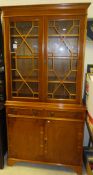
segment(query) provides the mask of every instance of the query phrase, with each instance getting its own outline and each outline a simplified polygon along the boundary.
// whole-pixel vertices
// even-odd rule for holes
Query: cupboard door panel
[[[68,121],[66,120],[62,121],[48,120],[46,121],[45,132],[45,149],[46,161],[51,162],[53,162],[59,164],[69,164],[77,165],[81,164],[82,156],[82,148],[83,126],[83,122]]]
[[[51,118],[55,117],[57,120],[57,118],[61,119],[60,118],[62,119],[62,117],[65,121],[67,119],[68,120],[72,120],[70,119],[75,120],[79,121],[84,120],[84,112],[73,112],[69,111],[71,112],[65,111],[60,111],[56,110],[58,111],[51,110],[47,110],[47,116],[49,117],[53,117]]]
[[[8,117],[8,134],[9,148],[8,153],[10,158],[17,158],[25,160],[31,160],[35,161],[39,159],[40,161],[43,153],[43,138],[42,140],[43,134],[43,129],[42,120],[28,118]]]

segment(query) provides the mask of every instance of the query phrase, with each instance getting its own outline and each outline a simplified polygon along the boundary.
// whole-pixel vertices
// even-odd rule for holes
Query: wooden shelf
[[[34,59],[32,58],[37,59],[40,57],[37,55],[33,54],[32,56],[30,55],[31,56],[26,55],[28,56],[23,55],[22,57],[22,55],[12,56],[12,59]]]
[[[19,93],[16,91],[12,91],[12,93]],[[33,94],[40,94],[37,92],[33,92]]]
[[[63,59],[74,60],[78,60],[78,55],[72,56],[55,56],[53,55],[49,56],[48,54],[48,59]]]
[[[37,83],[39,83],[39,80],[33,79],[27,78],[29,79],[25,78],[24,78],[26,82]],[[23,82],[23,80],[21,79],[12,79],[12,82]]]
[[[25,39],[29,37],[30,38],[40,37],[37,35],[11,35],[11,37],[18,38],[26,37],[25,38]]]
[[[64,81],[52,80],[48,80],[48,83],[61,83],[61,82],[65,84],[76,84],[76,81]]]
[[[48,37],[79,37],[79,34],[51,34],[53,35],[48,35]]]
[[[61,35],[57,34],[51,34],[53,35],[48,35],[48,37],[79,37],[79,34],[59,34]],[[39,37],[39,35],[33,35],[35,34],[29,35],[23,35],[25,34],[21,35],[23,34],[19,35],[14,35],[16,34],[10,36],[16,38],[26,37],[24,38],[32,37],[30,38]]]
[[[12,56],[13,59],[34,59],[32,58],[37,59],[39,58],[39,52],[38,54],[34,54],[29,56],[27,55],[28,56],[22,55],[20,55]],[[78,60],[77,56],[72,56],[74,57],[70,56],[68,57],[66,56],[48,56],[48,59],[62,59],[67,60],[65,59],[70,60]],[[14,53],[16,52],[12,52],[10,53]]]

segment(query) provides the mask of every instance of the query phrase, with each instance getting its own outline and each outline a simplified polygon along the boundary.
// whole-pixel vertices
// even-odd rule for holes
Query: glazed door
[[[8,71],[10,70],[10,74],[11,76],[9,77],[10,81],[10,88],[7,84],[9,90],[11,94],[10,98],[14,99],[33,100],[40,101],[42,98],[42,90],[41,92],[42,86],[41,87],[42,71],[41,69],[42,61],[42,21],[40,18],[36,17],[35,18],[31,17],[23,18],[19,17],[19,18],[15,19],[17,18],[10,19],[8,27],[9,27],[10,39],[10,44],[9,48],[10,54],[10,65],[8,61],[8,66],[10,66],[11,67],[7,67]]]
[[[61,16],[63,17],[54,17],[56,18],[50,17],[46,18],[46,31],[47,35],[45,37],[46,48],[45,53],[46,63],[47,61],[46,76],[47,81],[46,88],[47,86],[46,93],[47,101],[58,101],[56,102],[61,101],[65,102],[74,103],[79,100],[80,102],[80,94],[81,82],[80,77],[82,80],[82,69],[81,65],[82,56],[82,52],[80,49],[81,40],[82,36],[80,28],[82,27],[82,23],[84,24],[82,20],[80,18],[76,17],[74,19],[70,17],[66,17],[68,18]],[[80,74],[81,71],[81,76]]]
[[[82,136],[83,128],[83,123],[81,122],[76,121],[72,119],[63,119],[61,120],[48,120],[46,121],[45,130],[45,153],[46,161],[58,164],[68,164],[68,165],[72,164],[77,165],[81,164],[82,156],[82,140],[83,134]]]

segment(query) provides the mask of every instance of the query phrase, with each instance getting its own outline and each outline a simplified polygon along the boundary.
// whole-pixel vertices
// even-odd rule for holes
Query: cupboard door
[[[11,115],[11,117],[8,117],[8,157],[10,158],[14,158],[26,160],[30,160],[35,161],[40,160],[38,161],[42,160],[43,148],[43,124],[42,120],[35,119],[31,119],[29,115],[28,119],[27,117],[15,117]]]
[[[54,17],[56,18],[50,17],[46,19],[46,29],[47,37],[45,37],[47,51],[46,55],[47,63],[46,73],[47,81],[47,92],[46,96],[48,101],[52,101],[65,100],[69,102],[73,102],[78,101],[76,100],[80,98],[78,91],[79,93],[79,88],[81,87],[80,82],[78,79],[79,73],[79,67],[81,72],[82,72],[80,63],[81,65],[82,56],[81,58],[82,52],[80,55],[81,50],[78,48],[80,48],[81,32],[80,30],[82,21],[78,17],[74,19],[70,17],[62,19],[64,17]]]
[[[58,164],[65,164],[72,165],[70,164],[76,165],[80,165],[82,161],[82,148],[83,126],[83,122],[76,122],[72,120],[71,121],[66,119],[62,120],[58,120],[60,121],[54,120],[48,120],[46,121],[45,130],[45,153],[46,161]]]
[[[32,18],[32,20],[28,18],[24,18],[24,22],[19,16],[19,19],[14,20],[10,20],[10,39],[11,43],[10,46],[11,62],[10,64],[12,76],[11,79],[11,85],[12,91],[11,89],[12,94],[11,94],[13,98],[17,98],[30,99],[38,100],[42,96],[40,91],[41,87],[41,75],[42,55],[42,29],[41,20],[37,18]]]

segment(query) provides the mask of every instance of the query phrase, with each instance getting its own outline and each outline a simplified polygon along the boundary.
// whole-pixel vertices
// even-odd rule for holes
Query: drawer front
[[[54,119],[59,119],[57,118],[62,119],[66,119],[79,120],[83,120],[84,122],[84,118],[85,114],[84,112],[72,112],[74,111],[70,112],[66,111],[52,110],[48,110],[40,108],[35,108],[31,107],[30,109],[28,108],[20,108],[16,107],[14,108],[8,108],[7,111],[8,115],[11,114],[18,115],[23,116],[21,115],[28,116],[39,117],[49,119],[47,118]]]
[[[50,111],[51,110],[47,111],[49,110],[45,111],[47,112],[47,116],[49,117],[62,118],[73,119],[77,120],[75,119],[79,120],[84,119],[85,114],[82,112],[74,112],[60,111],[52,111],[54,110]]]
[[[39,109],[31,108],[32,109],[24,108],[8,108],[7,113],[8,111],[8,114],[20,115],[31,116],[35,117],[35,116],[39,117],[43,115],[43,110]]]

